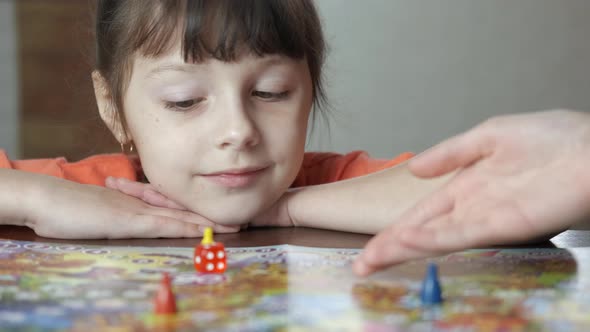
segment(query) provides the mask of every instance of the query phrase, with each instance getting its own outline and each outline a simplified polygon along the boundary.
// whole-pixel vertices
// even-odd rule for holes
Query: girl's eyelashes
[[[164,101],[164,105],[166,109],[169,109],[174,111],[183,112],[189,111],[198,106],[202,102],[207,99],[203,97],[198,98],[176,101]],[[256,90],[252,92],[252,96],[268,102],[274,102],[283,100],[289,97],[290,91],[275,92],[263,91]]]
[[[252,92],[253,96],[266,101],[278,101],[286,99],[289,95],[290,91],[274,92],[256,90]]]
[[[200,103],[206,99],[202,97],[200,98],[183,100],[179,101],[165,101],[165,107],[172,110],[181,112],[190,110],[196,106]]]

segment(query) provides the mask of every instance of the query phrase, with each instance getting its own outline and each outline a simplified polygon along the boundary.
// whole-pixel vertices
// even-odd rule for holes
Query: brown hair
[[[136,51],[145,56],[157,56],[168,50],[175,33],[182,33],[182,53],[186,62],[192,61],[198,62],[210,57],[227,62],[235,60],[239,49],[245,46],[258,55],[279,54],[298,59],[306,58],[312,79],[314,106],[321,108],[326,102],[322,81],[322,68],[326,49],[319,17],[312,0],[100,0],[97,7],[96,26],[96,68],[108,84],[115,110],[123,110],[123,95],[130,77],[132,56]],[[177,31],[179,22],[184,23],[184,31]],[[122,122],[125,118],[119,115]]]

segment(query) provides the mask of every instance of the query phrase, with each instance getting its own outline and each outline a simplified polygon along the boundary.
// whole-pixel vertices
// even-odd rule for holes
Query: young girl
[[[371,160],[363,151],[342,155],[328,153],[304,153],[308,121],[313,105],[318,112],[323,101],[322,74],[325,47],[319,19],[311,0],[117,1],[99,1],[96,28],[97,66],[92,75],[100,115],[125,150],[136,152],[141,164],[127,154],[99,155],[72,164],[62,159],[10,161],[0,153],[0,223],[28,226],[41,236],[67,238],[190,237],[201,235],[202,226],[213,226],[217,232],[237,231],[244,225],[306,226],[373,234],[382,229],[420,198],[440,185],[444,179],[422,180],[412,177],[404,165],[391,168],[412,156],[406,153],[391,160]]]

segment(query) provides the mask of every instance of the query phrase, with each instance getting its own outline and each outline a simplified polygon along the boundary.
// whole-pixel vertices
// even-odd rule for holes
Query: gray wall
[[[590,0],[502,0],[484,1],[462,0],[429,1],[424,0],[317,0],[325,25],[326,36],[331,47],[326,68],[327,88],[333,108],[330,124],[331,132],[320,121],[309,144],[309,150],[349,151],[361,148],[378,157],[389,157],[403,151],[420,151],[442,139],[464,130],[488,117],[496,114],[562,107],[590,110],[590,15]],[[14,0],[2,0],[0,4],[0,147],[6,149],[15,158],[18,154],[17,104],[18,100],[14,15]]]
[[[17,67],[15,31],[14,0],[2,0],[0,3],[0,149],[4,149],[13,158],[18,157],[18,96]]]
[[[431,1],[421,0],[318,0],[318,5],[324,20],[326,35],[331,46],[326,76],[334,112],[330,120],[331,135],[320,124],[315,131],[308,149],[332,150],[342,152],[363,148],[378,157],[388,157],[407,150],[418,152],[495,114],[565,107],[590,111],[590,0],[504,0],[484,1],[462,0]]]

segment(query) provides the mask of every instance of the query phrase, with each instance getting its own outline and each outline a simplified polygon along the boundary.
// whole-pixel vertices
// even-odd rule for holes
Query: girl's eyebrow
[[[192,64],[176,63],[165,63],[152,69],[146,74],[146,78],[152,78],[164,72],[171,71],[178,71],[188,73],[194,73],[196,65]]]
[[[188,73],[194,73],[198,68],[200,64],[182,63],[164,63],[155,67],[148,72],[145,77],[148,78],[152,78],[164,72],[172,71],[176,71]],[[285,64],[285,58],[277,55],[273,55],[264,57],[258,60],[259,64],[266,67],[277,65]]]

